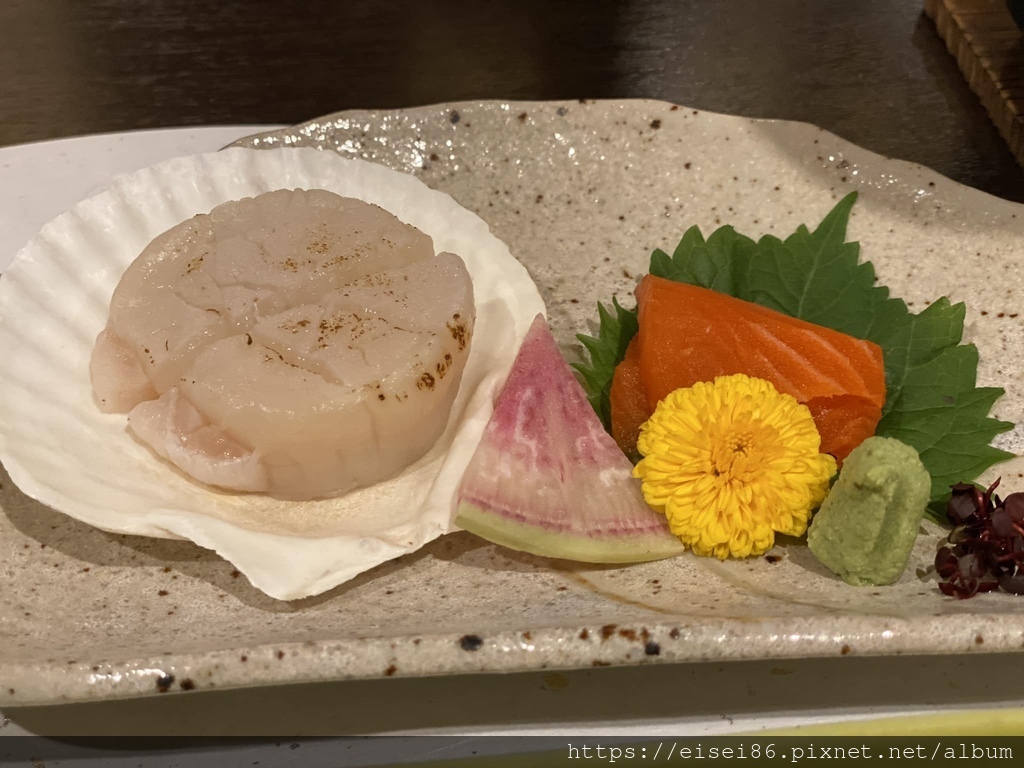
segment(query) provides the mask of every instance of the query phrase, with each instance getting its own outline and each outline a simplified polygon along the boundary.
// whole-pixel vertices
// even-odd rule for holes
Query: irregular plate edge
[[[940,180],[949,190],[962,198],[976,197],[980,206],[1003,208],[1006,214],[1015,214],[1024,211],[1024,204],[1010,201],[954,180],[925,165],[885,155],[854,143],[831,131],[803,121],[733,115],[657,99],[521,100],[473,100],[454,102],[440,102],[405,108],[378,108],[350,109],[325,114],[286,127],[244,136],[222,148],[241,147],[263,150],[278,148],[271,146],[260,146],[259,142],[269,138],[276,139],[293,133],[311,125],[371,114],[375,115],[419,113],[427,114],[439,110],[457,111],[468,108],[498,108],[508,104],[509,111],[595,105],[631,109],[638,108],[668,110],[676,109],[693,111],[715,120],[738,125],[756,125],[769,131],[791,131],[795,129],[823,136],[840,147],[842,152],[851,152],[860,156],[863,162],[880,162],[890,166],[894,165],[921,176],[926,181]],[[1024,232],[1024,221],[1020,221],[1020,229]]]
[[[115,663],[48,665],[67,684],[69,678],[80,682],[79,688],[56,699],[50,690],[47,676],[31,663],[0,664],[0,707],[48,705],[58,703],[132,699],[185,691],[241,689],[285,684],[446,675],[491,674],[671,663],[692,663],[911,655],[934,656],[1001,653],[1020,647],[1022,632],[1018,617],[1005,616],[946,634],[945,648],[922,651],[899,628],[906,620],[872,616],[867,632],[864,617],[832,616],[830,637],[808,642],[811,626],[800,632],[801,621],[814,625],[814,617],[788,618],[786,632],[771,620],[711,619],[689,623],[653,623],[601,624],[469,634],[425,634],[381,639],[381,643],[367,644],[367,637],[271,644],[233,649],[139,658]],[[583,642],[592,650],[586,663],[565,663],[563,653],[566,638]],[[946,616],[927,620],[927,631],[939,631]],[[728,657],[708,651],[731,639]],[[261,679],[253,679],[253,668],[258,668]],[[204,683],[215,676],[216,685]]]

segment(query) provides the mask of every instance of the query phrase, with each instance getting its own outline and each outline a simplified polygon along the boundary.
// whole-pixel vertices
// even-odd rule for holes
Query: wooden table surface
[[[1024,175],[915,0],[776,0],[767,4],[741,0],[594,0],[562,3],[525,0],[406,2],[238,0],[202,3],[189,0],[4,0],[0,5],[0,145],[97,132],[202,124],[294,122],[344,108],[394,107],[479,98],[524,99],[653,97],[713,111],[812,122],[879,153],[924,164],[958,181],[1013,200],[1024,201]]]

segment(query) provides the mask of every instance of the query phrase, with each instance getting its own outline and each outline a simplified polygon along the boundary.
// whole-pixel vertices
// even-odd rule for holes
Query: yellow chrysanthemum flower
[[[637,447],[643,458],[634,469],[648,503],[666,514],[672,531],[698,555],[713,555],[721,559],[762,554],[773,546],[776,533],[797,536],[805,533],[812,510],[824,499],[837,466],[833,456],[819,453],[820,437],[809,410],[791,396],[779,393],[769,382],[738,374],[674,391],[659,403],[653,415],[642,427]]]

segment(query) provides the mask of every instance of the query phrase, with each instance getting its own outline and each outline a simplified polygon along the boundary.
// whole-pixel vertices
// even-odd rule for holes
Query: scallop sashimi
[[[181,224],[155,239],[127,269],[112,297],[108,325],[97,338],[89,368],[97,403],[105,413],[126,413],[133,434],[196,481],[233,490],[265,492],[281,498],[308,499],[340,494],[393,477],[428,452],[445,430],[468,356],[475,317],[473,286],[463,260],[451,253],[435,255],[431,238],[378,207],[321,190],[281,190],[225,204]]]

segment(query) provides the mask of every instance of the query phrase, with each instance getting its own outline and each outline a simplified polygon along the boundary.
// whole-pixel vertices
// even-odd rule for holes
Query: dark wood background
[[[653,97],[714,111],[812,122],[874,151],[927,165],[956,180],[1006,198],[1024,202],[1024,177],[916,0],[594,0],[571,2],[552,0],[466,0],[403,2],[239,0],[3,0],[0,4],[0,145],[87,133],[183,125],[294,122],[344,108],[405,106],[478,98],[524,99]]]

